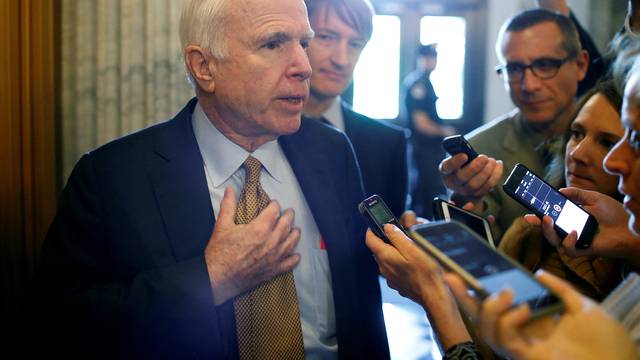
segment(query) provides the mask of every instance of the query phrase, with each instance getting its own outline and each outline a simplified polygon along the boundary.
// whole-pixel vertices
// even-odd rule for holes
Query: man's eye
[[[353,42],[350,42],[350,47],[357,49],[361,49],[364,48],[364,43],[362,42],[357,41]]]
[[[519,73],[523,71],[523,67],[525,67],[521,64],[513,63],[511,64],[507,64],[506,68],[507,72],[512,74],[515,73]]]
[[[279,48],[281,44],[280,43],[279,41],[271,41],[265,44],[265,48],[272,50]]]
[[[557,66],[556,62],[553,61],[549,59],[542,59],[535,61],[533,64],[534,67],[540,70],[551,70],[556,68]]]
[[[322,41],[328,41],[333,39],[333,36],[329,34],[316,34],[315,39],[318,39]]]

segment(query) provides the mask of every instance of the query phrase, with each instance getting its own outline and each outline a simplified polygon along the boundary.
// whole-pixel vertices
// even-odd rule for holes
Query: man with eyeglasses
[[[523,208],[504,193],[500,186],[516,163],[522,163],[538,174],[542,176],[548,161],[554,152],[561,150],[561,138],[569,125],[575,109],[578,82],[584,78],[588,68],[589,56],[581,47],[578,32],[569,18],[558,13],[542,9],[535,9],[522,12],[507,20],[500,31],[496,45],[496,51],[501,64],[496,69],[517,109],[471,132],[466,137],[480,155],[465,167],[466,155],[461,154],[445,159],[440,165],[440,172],[447,187],[453,191],[452,198],[462,204],[471,202],[475,211],[485,216],[495,215],[497,237],[501,238],[502,233],[515,219],[523,214]]]

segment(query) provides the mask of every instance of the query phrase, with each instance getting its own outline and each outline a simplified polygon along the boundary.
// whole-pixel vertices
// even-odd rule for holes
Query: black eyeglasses
[[[535,60],[529,65],[523,65],[525,64],[515,62],[497,66],[496,68],[496,72],[510,82],[517,82],[522,80],[527,69],[530,69],[533,74],[540,79],[544,80],[552,78],[557,75],[561,66],[570,60],[576,57],[576,55],[570,55],[562,59],[546,58],[540,58]]]

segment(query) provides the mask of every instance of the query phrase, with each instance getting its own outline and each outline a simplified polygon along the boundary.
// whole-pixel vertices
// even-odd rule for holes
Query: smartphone
[[[489,224],[487,220],[480,216],[471,212],[458,207],[451,203],[438,197],[435,197],[432,204],[433,205],[434,221],[441,220],[455,220],[461,222],[467,226],[478,235],[482,237],[494,249],[495,245]]]
[[[390,243],[384,232],[384,225],[388,223],[396,226],[408,235],[405,229],[402,227],[397,219],[380,196],[374,194],[361,202],[358,206],[359,212],[364,216],[369,227],[375,234],[386,242]]]
[[[573,230],[577,232],[578,238],[575,248],[585,249],[589,247],[598,228],[597,220],[580,206],[571,201],[562,194],[523,165],[518,163],[514,168],[503,186],[505,192],[521,204],[541,218],[546,214],[553,219],[555,229],[559,236],[563,238]]]
[[[463,135],[454,135],[446,137],[442,140],[442,146],[446,152],[452,156],[460,153],[464,153],[468,155],[468,159],[463,166],[465,166],[478,156],[478,154],[464,137]]]
[[[470,287],[480,298],[484,298],[508,288],[512,289],[514,293],[513,305],[529,304],[532,314],[532,319],[560,312],[564,307],[559,297],[537,280],[525,269],[505,255],[493,248],[474,232],[462,223],[451,221],[440,221],[413,226],[410,232],[413,241],[426,252],[434,257],[445,267],[461,276]]]

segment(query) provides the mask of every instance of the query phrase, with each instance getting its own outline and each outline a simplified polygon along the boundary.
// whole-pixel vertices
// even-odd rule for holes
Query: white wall
[[[534,0],[488,0],[488,22],[487,29],[488,33],[487,40],[488,38],[486,57],[486,61],[485,108],[484,121],[487,122],[513,109],[513,105],[503,85],[502,81],[496,74],[494,69],[498,63],[495,51],[495,43],[497,38],[498,32],[504,21],[517,12],[525,9],[534,7],[536,3]],[[581,23],[587,29],[591,28],[588,21],[590,18],[590,4],[591,0],[570,0],[569,3],[572,10]]]

